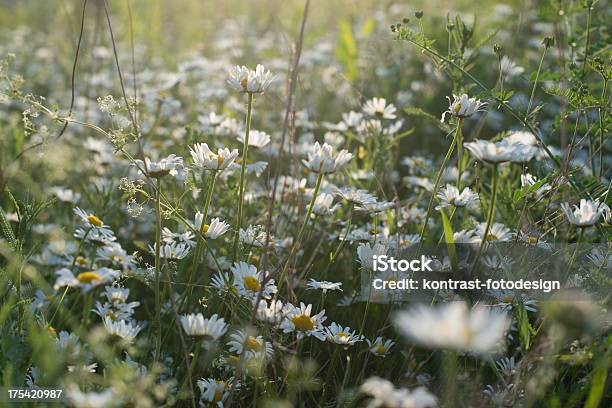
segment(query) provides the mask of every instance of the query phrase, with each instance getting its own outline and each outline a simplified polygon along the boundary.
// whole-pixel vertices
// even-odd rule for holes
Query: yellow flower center
[[[227,363],[231,366],[237,366],[239,362],[240,358],[238,356],[234,355],[230,355],[227,359]]]
[[[218,163],[218,167],[221,167],[223,164],[225,160],[225,158],[221,155],[220,154],[217,158]]]
[[[385,354],[387,350],[386,349],[383,344],[382,346],[382,344],[377,347],[376,352],[379,354]]]
[[[486,238],[486,241],[495,241],[499,239],[495,234],[491,233],[489,233]]]
[[[204,224],[202,227],[202,233],[206,234],[208,231],[210,227],[208,224]]]
[[[350,335],[345,332],[339,332],[337,335],[337,336],[342,338],[345,339],[349,337],[349,336]]]
[[[89,272],[84,272],[77,275],[76,278],[79,282],[85,284],[89,284],[95,281],[97,281],[101,280],[101,279],[100,275],[94,272],[88,271]]]
[[[109,258],[111,262],[122,263],[124,258],[121,256],[113,255]]]
[[[263,342],[254,337],[250,336],[244,341],[244,346],[246,350],[253,351],[259,351],[261,350],[263,346]]]
[[[118,318],[117,317],[113,311],[108,311],[106,314],[106,316],[110,318],[110,319],[114,321]]]
[[[366,157],[367,153],[367,151],[364,146],[359,146],[358,154],[358,158],[360,159],[364,159]]]
[[[248,78],[244,77],[246,78],[243,78],[240,82],[240,83],[242,87],[245,91],[247,90]]]
[[[88,262],[86,258],[81,256],[77,256],[76,261],[76,263],[80,265],[81,266],[86,266]]]
[[[48,331],[53,337],[57,337],[57,333],[56,329],[51,326],[48,327]]]
[[[461,108],[461,103],[457,103],[454,107],[453,110],[454,114],[458,114],[460,112]]]
[[[243,279],[244,285],[246,289],[252,292],[259,292],[261,289],[261,285],[258,279],[254,276],[248,276]]]
[[[312,318],[311,317],[304,314],[293,316],[292,321],[296,329],[303,332],[310,331],[314,329],[314,322]]]
[[[260,257],[257,255],[252,255],[249,257],[249,261],[254,264],[258,264],[260,260]]]
[[[213,399],[215,403],[216,402],[221,401],[225,387],[225,382],[221,381],[216,381],[217,386],[216,386],[214,395]]]
[[[536,245],[538,241],[538,237],[534,236],[529,236],[528,238],[528,242],[533,245]]]
[[[103,223],[101,219],[96,216],[92,214],[92,215],[87,216],[87,219],[89,223],[97,227],[102,227],[103,225]]]

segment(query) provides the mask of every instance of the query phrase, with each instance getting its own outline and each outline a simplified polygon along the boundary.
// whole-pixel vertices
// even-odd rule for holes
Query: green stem
[[[243,143],[243,149],[239,187],[239,197],[237,218],[236,225],[236,229],[234,237],[233,250],[233,259],[236,260],[237,258],[239,235],[243,213],[243,205],[245,182],[245,173],[248,156],[249,136],[251,121],[251,117],[253,98],[253,93],[249,92],[248,95],[247,109],[245,131],[245,135]]]
[[[587,20],[586,25],[587,23],[586,32],[585,47],[584,56],[584,60],[582,70],[582,76],[584,76],[586,72],[587,63],[588,57],[588,52],[590,41],[591,18],[592,16],[592,6],[589,5],[588,8],[587,16]]]
[[[200,261],[202,254],[202,247],[204,239],[207,217],[218,172],[217,171],[213,171],[208,187],[205,199],[204,206],[200,228],[193,260],[187,284],[188,286],[188,294],[187,299],[188,303],[191,298],[193,288],[192,281],[194,273]]]
[[[543,63],[548,47],[545,46],[539,63],[531,93],[527,108],[524,119],[526,122],[529,115],[535,94],[536,88],[538,83],[541,70]]]
[[[289,254],[281,272],[278,284],[279,288],[278,293],[282,287],[287,269],[303,235],[307,224],[310,219],[317,196],[320,189],[321,184],[323,177],[323,173],[319,171],[312,198],[310,202],[306,216],[304,220],[297,236],[293,243]]]
[[[428,221],[432,211],[433,203],[435,199],[442,175],[447,166],[449,160],[453,153],[456,142],[457,142],[456,137],[454,137],[448,150],[441,167],[437,174],[436,179],[430,200],[428,206],[423,226],[420,235],[420,240],[422,241],[427,227]]]
[[[495,206],[496,197],[498,182],[498,165],[497,163],[493,165],[493,182],[492,189],[490,206],[487,218],[486,225],[483,237],[477,254],[473,264],[472,272],[475,270],[483,249],[486,244],[488,237],[490,228],[492,223]]]
[[[156,246],[155,251],[155,302],[156,324],[156,346],[154,358],[156,362],[158,361],[161,349],[161,301],[160,286],[161,264],[161,258],[160,254],[161,246],[161,231],[162,227],[161,214],[161,179],[158,178],[156,184],[156,233],[155,242]]]
[[[455,135],[457,147],[457,167],[458,171],[457,182],[457,187],[461,193],[461,179],[462,175],[463,147],[462,129],[463,119],[460,117],[457,127]]]

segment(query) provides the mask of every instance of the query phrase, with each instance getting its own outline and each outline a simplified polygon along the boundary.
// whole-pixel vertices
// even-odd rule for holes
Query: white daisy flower
[[[54,287],[55,291],[64,286],[81,288],[85,293],[96,287],[113,281],[119,277],[121,271],[119,271],[104,267],[91,271],[87,271],[79,273],[75,276],[72,271],[66,268],[62,268],[56,272],[57,277]]]
[[[379,407],[392,408],[432,408],[437,407],[437,398],[423,387],[418,387],[413,390],[409,390],[404,388],[397,388],[388,380],[377,377],[369,377],[360,387],[360,392],[368,395],[373,398],[369,403],[368,407],[375,408]]]
[[[264,300],[260,300],[257,309],[256,316],[258,320],[276,325],[280,323],[284,317],[283,304],[280,300],[273,300],[268,301]]]
[[[116,266],[120,266],[123,271],[136,268],[136,261],[134,256],[129,254],[123,249],[119,243],[114,243],[114,242],[98,249],[96,253],[97,256],[96,261],[106,261]]]
[[[245,66],[237,66],[233,67],[229,74],[230,76],[227,82],[229,85],[237,91],[247,93],[263,93],[267,90],[274,78],[269,70],[267,72],[262,64],[258,64],[255,70],[251,70]]]
[[[85,239],[87,242],[91,242],[105,246],[110,244],[117,240],[117,239],[114,235],[113,231],[106,226],[100,228],[89,228],[87,229],[77,228],[73,236],[79,240]]]
[[[397,108],[392,104],[386,105],[386,98],[377,98],[375,97],[365,102],[363,109],[364,112],[369,115],[377,118],[388,119],[395,119],[396,117],[395,113]]]
[[[261,247],[265,246],[266,236],[266,232],[261,226],[257,226],[249,225],[246,230],[241,228],[239,234],[239,238],[242,243],[248,246]],[[270,242],[274,242],[271,236],[270,238]]]
[[[98,229],[109,229],[109,227],[103,223],[101,219],[93,213],[90,213],[85,211],[79,207],[75,207],[73,211],[75,215],[79,217],[83,223],[85,227],[89,228]]]
[[[352,159],[353,155],[346,150],[342,150],[336,154],[334,152],[332,146],[326,143],[321,145],[316,141],[313,149],[308,154],[308,160],[302,160],[303,164],[314,173],[321,173],[326,174],[335,172],[341,169]]]
[[[122,320],[115,321],[107,316],[103,318],[104,326],[106,330],[111,336],[115,336],[120,338],[124,340],[129,343],[132,343],[135,338],[141,330],[142,326],[132,321]]]
[[[301,303],[299,308],[291,304],[286,304],[284,307],[284,318],[279,327],[286,333],[295,332],[298,339],[301,339],[306,336],[313,336],[322,341],[325,339],[322,323],[326,320],[325,309],[311,317],[312,307],[311,303],[307,306],[303,303]]]
[[[167,244],[162,244],[160,247],[160,257],[166,259],[183,259],[189,254],[190,250],[190,246],[185,243],[171,243]],[[150,253],[156,254],[156,244],[152,245],[154,246],[149,246]]]
[[[216,154],[208,147],[207,143],[196,143],[193,147],[189,147],[192,158],[196,167],[206,170],[222,171],[229,167],[239,155],[237,148],[230,151],[228,148],[219,148]]]
[[[264,283],[264,274],[253,265],[240,261],[242,262],[235,263],[231,270],[234,276],[233,282],[240,295],[250,298],[255,301],[261,291],[262,297],[266,299],[277,291],[273,278]]]
[[[349,187],[344,188],[334,190],[334,194],[341,198],[359,206],[364,206],[368,204],[376,203],[376,198],[366,190],[356,189]]]
[[[228,326],[223,318],[215,314],[209,318],[205,319],[201,313],[182,315],[180,319],[181,324],[186,334],[190,336],[207,336],[216,340],[226,333]]]
[[[441,189],[437,194],[438,199],[440,200],[440,204],[436,208],[436,210],[453,206],[456,207],[468,207],[478,202],[479,198],[478,194],[474,193],[469,187],[465,187],[460,193],[457,187],[453,185],[447,184],[445,188]]]
[[[477,112],[486,109],[487,104],[480,101],[475,98],[471,98],[466,94],[462,94],[461,96],[453,95],[454,100],[452,102],[448,96],[449,105],[449,109],[445,111],[442,115],[441,122],[444,122],[447,113],[453,116],[460,118],[466,118],[471,116]]]
[[[353,128],[353,129],[359,126],[359,125],[363,119],[363,114],[357,112],[351,111],[347,113],[342,113],[342,123],[345,125],[347,129],[349,128]]]
[[[513,234],[511,230],[503,224],[499,223],[493,223],[490,227],[486,239],[484,236],[487,223],[483,222],[476,225],[475,232],[479,240],[478,242],[482,242],[483,239],[489,242],[507,242],[512,240]]]
[[[76,407],[110,407],[119,406],[121,403],[121,398],[110,388],[100,392],[92,391],[82,393],[76,385],[69,385],[66,390],[66,397],[70,402],[70,403]]]
[[[603,269],[608,269],[612,268],[612,251],[608,250],[610,248],[604,249],[600,247],[595,247],[597,248],[593,248],[589,254],[587,254],[587,258],[591,261],[596,268]]]
[[[258,148],[262,148],[270,143],[271,137],[266,133],[262,131],[251,129],[249,135],[249,145]],[[240,142],[244,143],[244,137],[245,137],[244,133],[240,133],[237,138]]]
[[[273,356],[273,349],[272,344],[264,339],[263,336],[252,336],[242,331],[238,330],[230,335],[231,340],[226,344],[229,346],[230,352],[240,356],[244,354],[248,358],[252,358],[259,359],[264,357],[269,358]]]
[[[333,291],[338,290],[342,291],[341,286],[342,288],[342,283],[338,282],[318,281],[314,279],[310,279],[307,285],[307,289],[312,290],[322,290],[323,293],[327,293],[329,291]]]
[[[537,148],[519,143],[514,143],[506,139],[496,142],[491,142],[477,139],[473,142],[465,143],[464,147],[472,153],[479,160],[493,164],[497,164],[507,162],[516,162],[520,163],[530,161],[537,152]]]
[[[581,199],[579,205],[570,206],[568,203],[562,203],[561,207],[567,218],[570,223],[579,227],[586,227],[594,225],[598,223],[600,218],[605,212],[610,210],[605,203],[601,203],[597,200],[591,200]]]
[[[366,339],[369,349],[370,353],[374,354],[376,356],[385,356],[389,354],[392,347],[395,343],[390,339],[386,339],[386,340],[381,337],[377,337],[373,342],[368,339]]]
[[[198,380],[196,384],[201,393],[201,398],[200,402],[201,406],[209,406],[209,404],[202,403],[204,401],[210,403],[211,405],[219,408],[223,408],[225,402],[229,396],[231,387],[231,383],[227,381],[216,380],[211,378]]]
[[[325,336],[326,340],[333,343],[342,345],[346,346],[353,345],[358,342],[363,340],[363,336],[357,334],[348,327],[344,327],[334,322],[329,326],[325,328]]]
[[[144,164],[142,160],[134,160],[141,172],[146,169],[150,177],[156,178],[160,178],[166,175],[177,176],[183,167],[183,158],[174,154],[173,154],[161,159],[158,161],[154,161],[147,157],[145,157]]]
[[[523,189],[530,188],[538,183],[538,179],[534,176],[528,173],[524,174],[521,174],[521,186]],[[552,187],[546,183],[542,183],[533,193],[538,200],[540,198],[552,189]]]
[[[357,249],[357,253],[359,261],[362,267],[366,269],[373,270],[373,264],[374,256],[379,256],[387,254],[389,248],[387,246],[380,243],[377,243],[372,246],[370,243],[360,243]]]
[[[229,223],[223,221],[218,218],[213,218],[210,222],[210,224],[204,224],[203,229],[204,234],[207,238],[211,239],[215,239],[224,234],[228,231],[230,227]],[[194,228],[199,231],[202,230],[203,213],[197,211],[195,217]]]
[[[326,193],[320,193],[316,198],[313,207],[313,214],[320,216],[325,216],[333,214],[337,209],[340,205],[333,205],[334,197],[332,194]]]
[[[415,342],[425,347],[432,348],[452,349],[464,352],[471,352],[477,354],[488,354],[498,352],[505,348],[505,336],[510,324],[510,320],[506,314],[480,305],[470,310],[464,302],[452,302],[435,307],[429,307],[420,305],[396,315],[394,322],[399,332]]]
[[[480,240],[473,230],[460,230],[462,231],[454,232],[453,237],[453,242],[456,244],[475,244],[481,241]]]

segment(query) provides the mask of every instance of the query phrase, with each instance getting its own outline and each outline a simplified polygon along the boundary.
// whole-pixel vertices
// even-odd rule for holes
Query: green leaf
[[[608,367],[607,364],[602,364],[594,370],[593,377],[591,382],[591,386],[589,392],[588,398],[585,405],[585,408],[594,408],[598,407],[602,399],[605,387],[607,376]]]

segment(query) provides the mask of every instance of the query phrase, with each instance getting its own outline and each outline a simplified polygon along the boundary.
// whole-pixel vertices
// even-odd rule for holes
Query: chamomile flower
[[[380,407],[389,408],[433,408],[437,406],[437,398],[423,387],[418,387],[412,390],[404,388],[397,388],[388,380],[377,377],[369,377],[360,387],[360,392],[370,396],[372,398],[367,406],[370,408],[376,408]]]
[[[78,207],[74,207],[74,212],[82,221],[84,226],[88,228],[97,229],[109,229],[109,226],[105,225],[101,218],[100,218],[93,213],[89,213]]]
[[[334,194],[347,201],[351,203],[355,204],[359,206],[363,206],[377,202],[376,201],[376,197],[371,194],[366,190],[347,187],[343,188],[334,190]]]
[[[166,259],[183,259],[189,254],[190,250],[190,246],[185,243],[174,243],[162,244],[160,247],[160,257]],[[152,245],[154,246],[149,246],[150,253],[156,254],[156,244]]]
[[[245,66],[235,66],[230,72],[227,82],[231,87],[237,91],[247,93],[263,93],[267,90],[274,78],[270,71],[266,71],[264,65],[258,64],[255,70],[251,70]]]
[[[445,188],[441,189],[437,194],[438,199],[440,200],[440,204],[435,208],[438,210],[449,207],[468,207],[478,202],[479,198],[478,194],[474,193],[469,187],[465,187],[460,193],[457,187],[449,184],[447,184]]]
[[[200,390],[201,394],[201,401],[207,402],[220,408],[224,408],[224,403],[229,396],[231,385],[227,382],[210,378],[208,379],[201,379],[196,382],[197,386]],[[200,405],[204,406],[207,404],[202,404]]]
[[[359,126],[359,125],[363,119],[363,114],[357,112],[351,111],[347,113],[342,113],[342,122],[345,126],[348,129],[353,128],[353,129]]]
[[[256,266],[240,261],[242,262],[235,263],[231,270],[233,274],[233,281],[234,285],[237,289],[239,294],[254,300],[258,297],[260,292],[262,297],[267,299],[268,298],[277,291],[273,278],[264,282],[265,278],[262,272],[257,270]]]
[[[326,193],[320,193],[316,198],[313,207],[313,214],[320,216],[325,216],[333,214],[339,206],[337,204],[333,206],[334,197],[332,194]]]
[[[534,146],[530,146],[519,143],[515,143],[505,139],[498,142],[491,142],[483,140],[477,140],[464,144],[465,148],[471,152],[478,160],[493,164],[497,164],[507,162],[518,162],[520,163],[529,161],[538,152]]]
[[[189,147],[192,158],[195,166],[203,170],[222,171],[228,168],[235,160],[239,154],[237,149],[230,150],[227,148],[219,148],[215,154],[209,147],[207,143],[196,143],[193,147]]]
[[[230,335],[231,340],[226,344],[229,346],[230,352],[239,355],[244,355],[248,358],[254,358],[258,359],[264,357],[268,358],[273,356],[273,348],[271,343],[266,341],[262,336],[252,336],[245,332],[238,330]]]
[[[135,162],[140,171],[146,170],[149,176],[155,178],[160,178],[167,175],[177,176],[183,167],[183,158],[174,154],[168,156],[157,161],[152,161],[149,157],[145,157],[144,162],[141,160],[135,160]]]
[[[366,339],[369,349],[370,353],[374,354],[376,356],[385,356],[389,354],[391,349],[395,343],[390,339],[386,339],[386,340],[381,337],[377,337],[373,342],[368,339]]]
[[[224,319],[215,314],[210,317],[205,319],[201,313],[193,314],[182,315],[180,318],[180,322],[186,334],[190,336],[206,336],[216,340],[226,333],[228,326]]]
[[[307,306],[303,303],[300,303],[300,307],[297,307],[291,304],[286,304],[284,307],[284,318],[279,327],[286,333],[295,332],[298,339],[302,339],[306,336],[313,336],[322,341],[325,339],[322,323],[326,320],[325,309],[313,316],[312,313],[312,304]]]
[[[66,390],[66,397],[74,407],[111,407],[120,405],[122,399],[113,391],[112,387],[99,392],[93,391],[83,392],[75,385],[69,385]]]
[[[57,290],[62,287],[76,287],[81,288],[85,293],[96,287],[113,281],[119,277],[120,272],[106,267],[79,273],[75,276],[72,271],[66,268],[62,268],[56,272],[57,278],[53,288]]]
[[[261,226],[257,226],[249,225],[246,230],[240,228],[239,237],[240,241],[247,246],[262,247],[265,245],[266,239],[266,232]],[[270,242],[273,242],[272,237],[270,237]]]
[[[335,172],[341,169],[352,159],[353,155],[346,150],[342,150],[336,154],[335,154],[332,146],[326,143],[321,145],[316,141],[313,149],[308,154],[308,160],[302,160],[302,163],[311,171],[315,173],[321,173],[326,174]]]
[[[484,108],[488,105],[475,98],[471,98],[466,94],[462,94],[461,96],[453,95],[454,100],[452,102],[448,96],[449,105],[449,109],[445,111],[442,115],[441,122],[444,122],[447,113],[455,117],[462,118],[467,118],[475,114],[476,112],[484,110]]]
[[[107,316],[103,318],[104,327],[109,335],[117,337],[131,344],[141,330],[142,326],[132,321],[122,320],[118,320],[116,321]]]
[[[373,269],[373,264],[374,256],[386,255],[389,249],[386,245],[379,243],[372,245],[369,243],[360,243],[357,249],[358,260],[363,268],[371,270]]]
[[[269,302],[265,300],[261,300],[257,306],[256,316],[258,320],[276,325],[280,323],[284,317],[284,306],[282,302],[283,301],[271,299]]]
[[[96,261],[105,261],[110,263],[114,266],[118,266],[124,271],[136,268],[136,261],[134,256],[129,254],[122,248],[120,244],[114,242],[102,247],[98,249],[96,253],[97,256]]]
[[[506,347],[504,341],[506,332],[509,327],[510,320],[506,314],[480,305],[470,310],[464,302],[452,302],[435,307],[430,307],[421,305],[397,314],[394,320],[395,325],[400,332],[414,342],[428,348],[434,348],[451,349],[478,354],[488,354],[497,352]]]
[[[607,205],[596,200],[591,200],[581,199],[579,205],[570,206],[568,203],[562,203],[561,207],[568,220],[570,223],[579,227],[588,227],[597,224],[602,215],[609,210]]]
[[[387,105],[385,98],[377,98],[375,97],[365,102],[363,107],[363,111],[367,114],[373,117],[385,119],[395,119],[396,117],[395,113],[397,108],[392,104]]]
[[[271,139],[270,135],[262,131],[251,129],[249,135],[249,146],[258,148],[262,148],[269,144]],[[240,142],[244,143],[244,134],[240,133],[237,138]]]
[[[460,230],[462,231],[454,232],[453,237],[453,242],[456,244],[475,244],[481,241],[480,240],[473,230]]]
[[[118,239],[114,235],[113,231],[106,226],[100,228],[91,228],[85,229],[81,228],[77,228],[73,236],[79,240],[84,240],[88,242],[92,242],[104,246],[109,245]]]
[[[327,293],[329,291],[341,290],[342,283],[339,282],[318,281],[314,279],[310,279],[307,285],[307,289],[314,290],[322,290],[323,293]]]
[[[210,222],[210,224],[204,224],[203,229],[204,234],[207,238],[211,239],[215,239],[226,233],[229,230],[230,226],[227,222],[223,221],[218,218],[213,218]],[[198,211],[195,216],[195,221],[194,226],[196,230],[201,231],[202,227],[203,214]]]
[[[329,326],[325,328],[325,337],[327,341],[337,344],[347,346],[353,345],[358,342],[363,340],[363,336],[357,334],[348,327],[344,327],[334,322]]]
[[[486,228],[486,222],[480,223],[476,226],[475,232],[480,241],[485,240],[489,242],[506,242],[511,241],[514,235],[510,229],[503,224],[499,223],[493,223],[490,227],[487,235],[485,238],[484,236]]]
[[[533,191],[533,187],[539,182],[536,177],[528,173],[524,174],[521,174],[521,188],[531,190],[536,199],[540,198],[552,189],[552,187],[546,183],[542,184]]]

